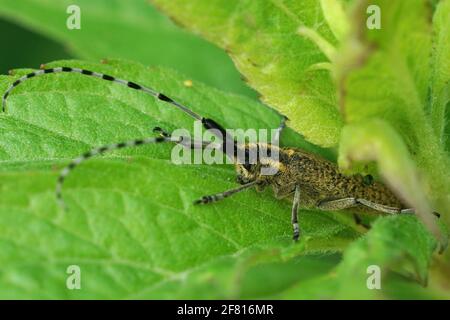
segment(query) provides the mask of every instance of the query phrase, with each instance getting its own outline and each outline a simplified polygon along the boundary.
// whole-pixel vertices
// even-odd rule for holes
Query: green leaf
[[[433,19],[433,29],[434,33],[433,44],[433,57],[432,61],[433,67],[431,78],[431,94],[430,111],[433,128],[437,136],[442,142],[447,150],[450,151],[450,136],[448,119],[450,118],[449,104],[450,100],[450,28],[448,21],[450,18],[450,1],[446,0],[438,3]]]
[[[339,163],[340,167],[347,170],[354,166],[354,162],[361,163],[372,161],[376,161],[381,175],[388,184],[410,207],[415,208],[415,212],[429,229],[441,242],[442,250],[446,248],[448,244],[447,235],[442,235],[436,223],[436,217],[434,216],[423,191],[415,164],[409,156],[408,151],[401,138],[392,127],[380,119],[368,121],[362,124],[345,125],[342,135],[342,140],[340,147]]]
[[[237,254],[232,257],[223,257],[190,272],[185,276],[172,279],[161,284],[158,288],[150,287],[129,297],[134,299],[147,298],[182,299],[187,297],[199,299],[278,299],[282,297],[293,299],[302,298],[301,294],[290,294],[290,288],[294,285],[303,285],[307,286],[316,279],[333,270],[340,256],[335,255],[326,256],[316,255],[298,256],[286,261],[280,259],[276,250],[253,249]]]
[[[448,77],[446,41],[448,33],[444,26],[448,12],[448,4],[443,2],[436,7],[434,20],[436,49],[432,52],[432,35],[429,17],[431,13],[425,1],[415,0],[410,3],[386,1],[376,1],[371,4],[380,6],[382,14],[382,30],[369,30],[366,25],[368,1],[356,1],[349,11],[350,19],[348,24],[342,20],[345,3],[334,1],[271,2],[233,1],[192,1],[188,4],[182,1],[167,1],[152,0],[163,10],[190,29],[229,51],[239,70],[248,78],[251,85],[263,95],[264,101],[289,116],[291,126],[304,135],[307,140],[322,145],[336,145],[341,127],[333,120],[340,119],[335,102],[336,87],[331,79],[330,70],[336,82],[340,109],[346,122],[363,124],[367,119],[382,118],[398,131],[410,151],[415,155],[414,160],[425,177],[422,187],[437,211],[450,212],[450,199],[446,196],[450,186],[450,177],[447,172],[450,162],[434,130],[443,131],[443,115],[448,96],[447,91]],[[430,101],[434,101],[433,114],[431,118],[427,116],[427,107]],[[434,88],[431,94],[436,98],[430,99],[430,84]],[[298,52],[302,53],[302,59],[298,59]],[[434,63],[429,63],[432,53]],[[317,99],[323,94],[325,99]],[[321,23],[324,19],[328,25]]]
[[[171,294],[186,298],[198,297],[194,289],[207,283],[224,281],[218,269],[238,278],[241,267],[235,269],[229,267],[251,258],[255,249],[265,258],[261,260],[274,275],[274,286],[263,295],[274,295],[302,275],[302,267],[296,274],[294,257],[310,253],[340,252],[359,235],[348,216],[316,211],[301,211],[300,220],[304,233],[303,240],[296,245],[291,241],[290,202],[275,200],[269,189],[261,194],[251,190],[210,206],[193,206],[192,201],[203,195],[222,191],[236,185],[232,165],[174,165],[169,161],[172,145],[153,145],[120,151],[89,161],[78,168],[68,177],[63,192],[70,211],[65,213],[58,208],[54,196],[54,189],[59,170],[73,158],[95,146],[131,139],[153,136],[152,127],[159,126],[169,131],[183,127],[192,132],[193,124],[189,117],[167,104],[123,86],[77,74],[50,74],[31,79],[14,89],[8,99],[8,113],[0,116],[1,201],[0,208],[0,296],[6,298],[87,298],[166,297]],[[162,68],[146,67],[137,63],[110,60],[106,65],[76,61],[61,61],[47,65],[80,67],[117,76],[152,87],[189,106],[195,111],[218,121],[228,128],[276,128],[280,120],[279,114],[249,98],[225,93],[194,81],[191,87],[183,85],[184,75]],[[333,156],[330,152],[307,143],[291,130],[287,130],[282,139],[283,144],[300,147],[329,158]],[[216,297],[258,296],[250,287],[238,281],[236,285],[212,292]],[[82,290],[68,290],[65,285],[66,269],[71,264],[80,265],[82,272]],[[2,92],[19,77],[30,70],[19,70],[12,76],[0,76],[0,88]],[[186,277],[188,282],[180,292],[177,283]],[[324,271],[334,264],[325,262]],[[304,268],[306,273],[312,267],[307,263]],[[202,276],[195,270],[205,270]]]
[[[445,72],[440,74],[437,70],[445,66],[445,59],[438,58],[442,45],[437,45],[436,50],[432,52],[432,36],[429,18],[430,10],[425,1],[396,2],[380,0],[370,3],[379,6],[382,14],[382,23],[381,30],[366,28],[366,2],[362,0],[352,16],[352,31],[340,48],[341,64],[336,66],[339,91],[343,93],[340,98],[343,113],[347,122],[363,128],[374,119],[380,118],[396,131],[406,148],[399,149],[388,161],[400,167],[404,157],[413,157],[417,171],[414,176],[421,176],[420,186],[422,197],[415,191],[413,196],[408,189],[412,186],[405,181],[395,187],[406,201],[414,202],[418,208],[427,206],[425,195],[435,211],[442,213],[445,221],[450,222],[450,199],[447,194],[450,187],[450,176],[448,172],[450,160],[446,153],[440,137],[436,135],[434,119],[429,116],[427,111],[430,100],[430,87],[435,83],[444,83],[443,79],[436,81],[437,74],[445,78]],[[349,49],[356,46],[364,49],[355,52],[361,56],[345,56]],[[388,134],[380,132],[379,140],[387,140]],[[433,52],[435,64],[430,64],[430,56]],[[359,65],[351,67],[354,60],[361,61]],[[348,134],[343,140],[355,138]],[[439,16],[442,11],[438,8],[435,14]],[[434,92],[431,97],[438,97]],[[396,174],[392,171],[391,178]],[[385,178],[390,174],[385,172]]]
[[[343,2],[339,0],[320,0],[321,5],[325,20],[330,27],[336,39],[340,41],[347,35],[350,26],[347,17],[346,13],[343,7]]]
[[[336,104],[335,87],[328,67],[329,59],[309,37],[312,37],[331,50],[337,42],[333,32],[325,22],[321,4],[325,6],[339,6],[333,2],[312,0],[302,1],[236,1],[220,0],[206,1],[196,0],[187,2],[179,0],[171,1],[151,0],[161,9],[187,28],[202,35],[207,39],[228,51],[239,71],[247,78],[250,85],[262,95],[262,100],[289,117],[289,125],[309,141],[322,146],[333,146],[337,144],[342,123]],[[345,29],[345,22],[331,24],[338,27],[337,34],[343,33]],[[327,15],[328,21],[336,22],[337,16]]]
[[[407,278],[417,279],[425,286],[427,282],[427,274],[433,251],[436,246],[436,242],[432,236],[414,216],[399,215],[383,219],[377,221],[367,236],[353,243],[346,251],[342,262],[337,269],[337,277],[339,284],[338,297],[349,299],[361,299],[388,298],[397,291],[392,289],[398,282],[399,273],[392,272],[397,271]],[[369,289],[367,283],[372,284],[370,277],[373,273],[369,266],[379,267],[381,279],[379,289]]]
[[[446,0],[447,1],[441,1],[437,6],[433,19],[433,28],[434,32],[433,47],[433,68],[431,78],[431,97],[432,97],[430,105],[431,111],[431,116],[436,134],[438,137],[442,138],[445,125],[446,113],[446,108],[450,98],[450,89],[449,85],[450,75],[450,25],[447,23],[450,17],[450,1]]]
[[[321,145],[335,146],[340,138],[340,164],[348,169],[354,160],[377,161],[380,174],[405,202],[415,207],[420,217],[436,236],[440,232],[431,216],[431,208],[441,213],[445,221],[450,222],[450,199],[448,195],[450,180],[447,169],[450,165],[441,132],[445,127],[445,110],[448,100],[448,27],[448,1],[443,1],[432,10],[424,0],[406,2],[380,1],[355,1],[348,7],[347,2],[330,0],[289,2],[275,1],[265,2],[243,1],[196,1],[190,2],[153,0],[160,8],[186,27],[228,50],[239,70],[248,78],[251,85],[263,95],[263,100],[291,118],[290,125],[308,140]],[[369,4],[378,6],[381,10],[381,30],[368,30],[367,23]],[[446,234],[440,239],[444,246],[448,239]],[[341,115],[346,125],[342,132]],[[333,136],[327,136],[331,127]],[[391,251],[403,250],[395,247]],[[434,14],[432,26],[430,18]]]
[[[54,0],[46,1],[27,0],[17,1],[0,0],[0,14],[6,18],[42,34],[68,47],[73,56],[82,59],[98,61],[105,58],[121,58],[133,60],[149,65],[158,65],[170,67],[185,73],[189,78],[196,79],[225,90],[254,97],[255,95],[241,80],[239,74],[226,54],[205,41],[181,30],[159,13],[150,5],[144,1],[108,0],[91,1],[87,0],[80,0],[75,3]],[[67,8],[71,3],[79,6],[81,10],[81,30],[69,30],[66,26],[66,21],[71,14],[67,14]],[[14,46],[14,42],[8,42],[6,46],[10,52],[17,52],[18,48]],[[48,61],[48,59],[39,63],[44,63]]]

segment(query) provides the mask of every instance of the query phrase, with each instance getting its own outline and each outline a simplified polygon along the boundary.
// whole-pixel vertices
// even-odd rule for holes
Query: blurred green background
[[[0,34],[5,45],[0,54],[0,71],[3,75],[13,68],[38,68],[40,64],[59,59],[71,58],[98,61],[104,58],[121,58],[140,62],[149,66],[154,65],[170,67],[205,83],[224,90],[256,98],[256,94],[242,80],[231,60],[225,52],[206,41],[181,29],[151,6],[147,1],[135,0],[126,2],[115,0],[77,1],[29,0],[12,1],[0,0]],[[81,10],[81,29],[69,30],[65,25],[70,14],[66,12],[68,5],[78,5]]]
[[[5,50],[0,50],[0,74],[7,74],[9,70],[16,68],[21,68],[25,67],[37,68],[42,63],[48,61],[60,59],[69,59],[75,56],[61,44],[48,38],[43,35],[36,32],[29,28],[24,27],[6,18],[0,18],[0,35],[5,45]]]

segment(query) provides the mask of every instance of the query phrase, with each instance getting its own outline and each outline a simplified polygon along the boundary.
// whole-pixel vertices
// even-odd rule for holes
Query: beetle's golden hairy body
[[[273,151],[278,151],[278,161],[268,158],[263,158],[248,171],[240,164],[236,165],[239,179],[241,183],[258,180],[257,189],[261,190],[271,186],[277,198],[283,198],[293,194],[297,185],[301,191],[301,207],[316,207],[321,201],[347,198],[364,199],[382,205],[401,209],[405,208],[404,204],[395,196],[393,192],[382,183],[374,181],[369,181],[360,175],[347,176],[340,172],[337,165],[316,155],[294,148],[278,148],[274,146],[263,145]],[[264,176],[260,175],[261,169],[265,164],[276,168],[277,174]],[[377,211],[363,206],[355,205],[360,209],[371,212]],[[248,144],[248,148],[261,148],[261,144]]]

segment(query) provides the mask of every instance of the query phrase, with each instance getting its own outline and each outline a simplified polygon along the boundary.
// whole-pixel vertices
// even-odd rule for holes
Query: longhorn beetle
[[[146,93],[177,108],[196,120],[200,120],[206,130],[210,130],[221,139],[222,152],[234,161],[237,174],[237,180],[240,186],[217,194],[207,195],[193,203],[198,204],[206,204],[215,202],[247,189],[254,187],[260,192],[266,187],[271,186],[277,199],[293,196],[291,215],[291,220],[293,228],[293,239],[298,241],[300,233],[298,218],[299,205],[327,210],[356,209],[374,213],[399,214],[405,213],[410,214],[414,213],[414,209],[406,207],[402,201],[395,196],[393,192],[380,182],[374,181],[370,175],[364,177],[360,175],[346,176],[340,173],[335,164],[318,156],[296,148],[285,147],[280,148],[275,144],[248,143],[238,144],[236,140],[228,135],[225,129],[215,121],[201,116],[182,104],[164,94],[145,86],[108,75],[82,69],[70,67],[58,67],[47,69],[42,69],[28,74],[15,81],[7,90],[3,96],[2,105],[3,112],[6,112],[6,99],[13,89],[26,80],[38,76],[53,73],[77,73],[118,83]],[[187,137],[175,138],[157,126],[154,130],[159,136],[111,144],[95,148],[74,159],[61,171],[56,188],[56,196],[59,203],[64,206],[62,198],[62,186],[69,173],[78,165],[94,156],[113,150],[149,144],[167,142],[178,143],[185,147],[197,149],[205,146],[207,142],[191,140]],[[261,158],[257,159],[256,163],[250,163],[247,158],[238,162],[237,151],[243,151],[246,156],[252,151],[265,147],[270,152],[278,152],[279,157],[277,161]],[[277,173],[273,175],[261,175],[261,169],[272,166]],[[277,131],[276,139],[278,140],[288,118],[284,117]],[[224,147],[231,145],[231,150]]]

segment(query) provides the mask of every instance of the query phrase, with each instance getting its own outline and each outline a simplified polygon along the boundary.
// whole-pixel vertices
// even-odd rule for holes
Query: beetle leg
[[[300,235],[300,231],[298,221],[298,211],[300,199],[300,187],[297,185],[295,189],[291,214],[291,220],[293,228],[293,240],[296,241],[298,240]]]
[[[248,183],[232,189],[219,193],[211,195],[207,195],[195,201],[194,200],[194,204],[206,204],[218,201],[228,197],[234,194],[242,191],[256,185],[257,181],[253,181]]]
[[[319,209],[326,210],[330,210],[332,211],[337,210],[341,210],[353,207],[357,205],[356,199],[351,197],[347,198],[335,199],[325,199],[318,202],[317,206]]]
[[[339,199],[327,200],[327,199],[319,201],[317,207],[323,210],[341,210],[350,208],[354,207],[358,205],[362,205],[369,208],[377,211],[386,213],[391,214],[415,214],[415,210],[412,208],[405,208],[403,209],[395,207],[388,206],[380,204],[361,198],[348,197]],[[440,214],[436,212],[433,212],[434,215],[439,218]]]
[[[362,205],[371,209],[382,212],[392,214],[396,214],[401,213],[402,210],[400,208],[392,207],[384,205],[369,201],[365,199],[359,198],[349,197],[345,198],[330,200],[323,200],[318,203],[318,208],[325,210],[341,210],[354,207],[358,205]]]

